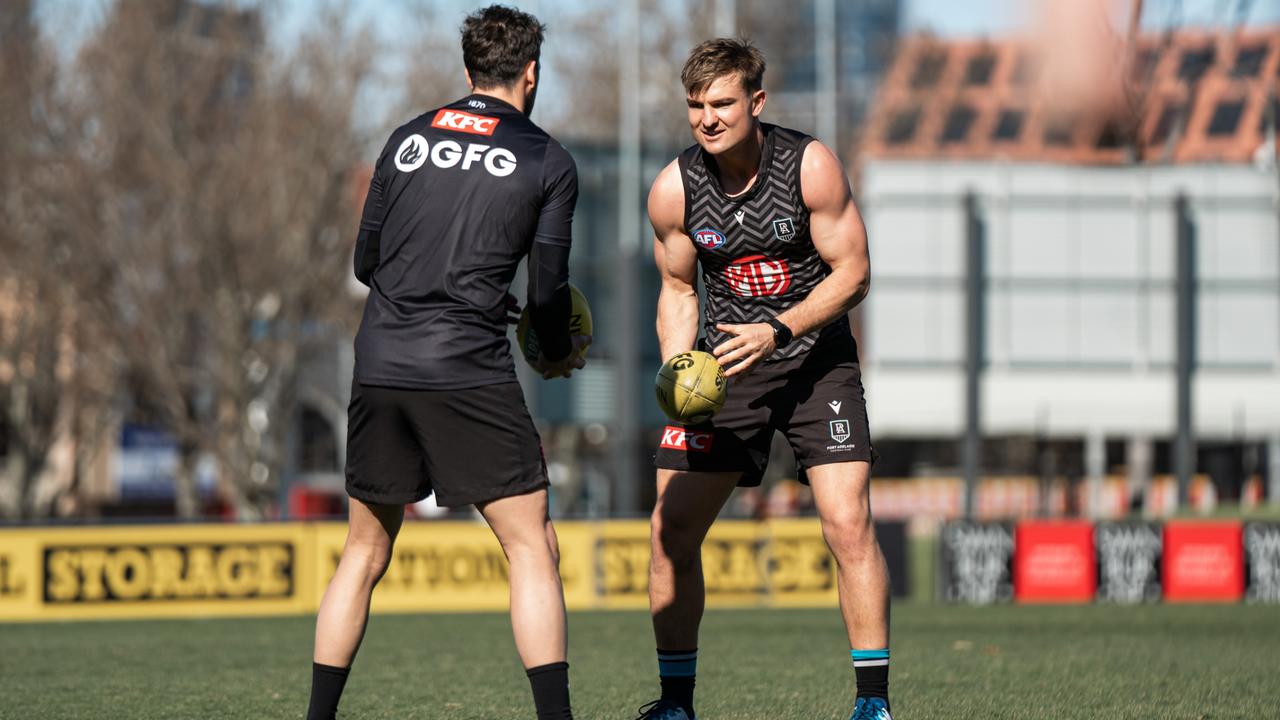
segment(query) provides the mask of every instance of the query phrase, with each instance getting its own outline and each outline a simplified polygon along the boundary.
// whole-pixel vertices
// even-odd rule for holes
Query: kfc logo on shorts
[[[487,136],[491,136],[499,123],[498,118],[477,115],[457,110],[440,109],[435,116],[431,124],[435,128]]]
[[[770,259],[763,255],[754,255],[734,261],[725,271],[726,280],[736,294],[743,297],[752,297],[780,295],[787,291],[791,283],[791,275],[788,263],[783,259]]]
[[[724,245],[726,241],[723,235],[714,229],[701,229],[694,232],[694,240],[699,247],[709,250],[714,250]]]
[[[697,452],[705,454],[710,453],[714,434],[707,432],[689,432],[681,428],[670,426],[665,426],[660,447],[675,450]]]

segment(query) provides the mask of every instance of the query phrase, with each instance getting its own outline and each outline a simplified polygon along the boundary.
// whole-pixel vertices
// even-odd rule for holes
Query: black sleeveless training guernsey
[[[704,329],[708,348],[714,348],[732,337],[714,328],[717,323],[743,324],[765,322],[803,300],[816,285],[830,274],[830,268],[820,257],[809,235],[809,214],[801,193],[801,162],[805,147],[814,139],[800,132],[762,123],[764,135],[759,172],[750,189],[732,198],[725,193],[714,170],[715,160],[697,144],[685,150],[678,158],[684,189],[685,205],[684,228],[696,246],[706,293]],[[856,360],[856,351],[847,316],[842,316],[820,330],[794,339],[789,345],[774,352],[766,361],[787,360],[831,352],[833,361]]]

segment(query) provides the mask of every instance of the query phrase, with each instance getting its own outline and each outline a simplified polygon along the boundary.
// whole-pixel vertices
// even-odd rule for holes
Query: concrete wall
[[[1033,432],[1077,436],[1087,432],[1171,434],[1174,411],[1175,272],[1174,197],[1186,192],[1197,229],[1197,349],[1200,366],[1195,382],[1195,419],[1202,437],[1268,437],[1280,433],[1280,180],[1275,169],[1248,166],[1092,167],[990,163],[871,161],[864,167],[862,205],[871,238],[873,289],[864,309],[863,358],[876,433],[883,436],[956,435],[962,430],[965,247],[962,197],[968,189],[977,193],[987,226],[986,376],[984,382],[984,430],[996,434]]]

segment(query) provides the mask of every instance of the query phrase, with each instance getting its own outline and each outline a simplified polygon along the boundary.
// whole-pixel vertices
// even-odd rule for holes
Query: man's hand
[[[569,378],[574,370],[585,367],[585,359],[579,355],[581,349],[590,345],[593,337],[589,335],[577,335],[571,337],[572,349],[568,356],[558,361],[549,361],[542,357],[533,366],[535,370],[541,374],[544,379],[551,379],[560,377]]]
[[[714,348],[713,353],[724,370],[727,377],[748,372],[759,362],[773,353],[776,348],[774,338],[774,328],[765,322],[752,324],[717,324],[717,330],[735,336]]]
[[[505,306],[507,314],[507,323],[510,325],[518,325],[522,310],[519,300],[512,293],[507,293],[505,299]]]

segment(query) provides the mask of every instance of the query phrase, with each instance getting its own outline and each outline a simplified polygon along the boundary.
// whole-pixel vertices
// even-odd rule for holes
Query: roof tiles
[[[1104,110],[1064,107],[1046,90],[1040,58],[1032,40],[944,41],[924,34],[906,39],[883,81],[862,145],[870,157],[908,159],[1012,159],[1097,164],[1139,162],[1248,162],[1264,141],[1277,113],[1277,87],[1280,83],[1280,26],[1217,34],[1194,30],[1140,36],[1131,52],[1121,55],[1115,72],[1128,74],[1120,100]]]

